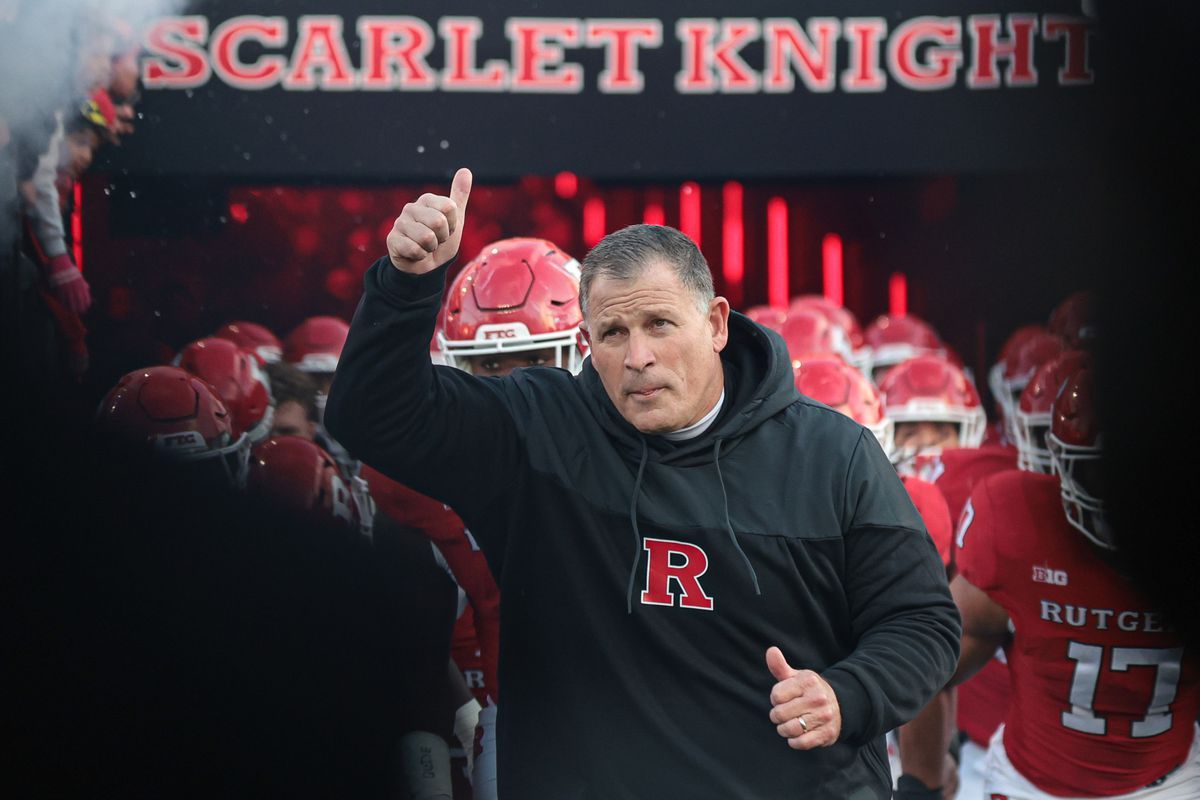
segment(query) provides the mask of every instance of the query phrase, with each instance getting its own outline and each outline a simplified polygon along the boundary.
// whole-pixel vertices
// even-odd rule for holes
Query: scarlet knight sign
[[[386,180],[441,178],[464,163],[486,180],[569,169],[602,179],[807,176],[1085,167],[1103,78],[1096,21],[1074,3],[1047,8],[1005,3],[767,2],[613,3],[500,4],[293,2],[251,4],[211,1],[158,21],[147,31],[141,69],[145,92],[143,129],[119,155],[119,165],[138,173],[218,175],[239,178]]]

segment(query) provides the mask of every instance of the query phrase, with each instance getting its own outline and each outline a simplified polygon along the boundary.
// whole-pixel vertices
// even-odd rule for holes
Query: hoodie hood
[[[730,312],[730,338],[720,356],[725,377],[726,405],[712,426],[698,437],[682,442],[673,442],[661,436],[643,434],[621,416],[611,401],[589,356],[580,375],[593,415],[618,445],[618,449],[636,463],[635,480],[629,506],[630,525],[634,542],[634,551],[627,587],[627,612],[632,613],[634,588],[643,547],[637,516],[637,509],[645,467],[649,459],[676,467],[686,467],[712,463],[715,467],[724,508],[724,526],[731,544],[744,564],[756,594],[761,594],[757,573],[738,540],[729,517],[728,494],[720,466],[721,454],[730,452],[745,435],[799,398],[792,376],[790,359],[781,337],[736,312]]]

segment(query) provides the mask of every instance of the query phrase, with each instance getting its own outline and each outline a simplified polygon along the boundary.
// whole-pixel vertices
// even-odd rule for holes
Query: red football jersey
[[[1200,670],[1179,636],[1166,628],[1163,618],[1065,517],[1057,477],[1010,470],[984,480],[972,494],[956,539],[957,566],[963,576],[1007,610],[1015,630],[1008,654],[1014,700],[1005,721],[1004,745],[1013,766],[1046,793],[1067,796],[1106,796],[1130,792],[1156,780],[1183,762],[1192,742],[1200,691]]]
[[[925,525],[935,545],[945,567],[949,568],[951,561],[951,547],[953,535],[952,520],[946,500],[936,486],[915,476],[905,475],[901,479]]]
[[[998,472],[1017,468],[1017,452],[1015,447],[993,445],[974,448],[947,448],[937,455],[919,456],[913,466],[914,475],[935,484],[946,498],[952,519],[957,521],[975,485],[985,478]]]
[[[945,496],[952,520],[958,521],[974,485],[990,475],[1017,467],[1017,450],[1006,446],[984,446],[977,448],[954,448],[945,450],[938,456],[919,457],[916,466]],[[965,732],[977,744],[986,748],[991,736],[1003,721],[1009,705],[1011,691],[1007,667],[1003,661],[994,658],[980,672],[958,687],[956,716],[959,729]]]
[[[467,596],[473,612],[474,629],[482,663],[483,687],[466,675],[476,695],[490,695],[495,702],[499,701],[497,672],[499,645],[499,590],[482,553],[459,517],[445,505],[398,483],[364,464],[361,474],[368,484],[378,510],[401,524],[417,529],[437,545],[455,578]],[[455,636],[455,652],[463,657],[474,649],[460,634]],[[458,666],[466,671],[471,667],[455,659]],[[461,634],[461,625],[455,632]]]

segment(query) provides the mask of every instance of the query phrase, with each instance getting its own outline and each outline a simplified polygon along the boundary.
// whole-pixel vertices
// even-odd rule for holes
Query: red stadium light
[[[235,223],[242,224],[246,223],[249,218],[248,206],[244,203],[237,202],[229,204],[229,216]]]
[[[824,295],[826,299],[840,307],[844,305],[843,274],[843,247],[841,238],[838,234],[830,233],[823,236],[822,247],[822,254]]]
[[[561,198],[568,199],[575,197],[578,191],[578,177],[574,172],[564,171],[556,174],[554,180],[554,186],[556,194]]]
[[[71,216],[71,222],[73,249],[73,253],[76,267],[82,272],[84,268],[83,253],[83,228],[82,219],[83,197],[81,182],[76,181],[74,187],[74,206]]]
[[[739,182],[731,181],[724,184],[722,194],[723,224],[722,251],[722,266],[726,294],[732,306],[739,307],[743,304],[744,258],[743,187]]]
[[[768,303],[775,308],[787,309],[789,301],[788,206],[782,197],[772,197],[767,204],[767,235]]]
[[[585,203],[583,209],[583,236],[585,244],[590,247],[599,242],[604,236],[606,232],[606,208],[603,199],[599,197],[591,197]]]
[[[683,183],[680,189],[680,230],[695,242],[697,247],[701,247],[701,195],[700,186],[693,181]]]
[[[907,314],[908,297],[907,280],[904,273],[897,272],[890,275],[889,282],[889,315],[894,316],[903,316]]]
[[[648,202],[645,206],[643,212],[643,221],[645,224],[658,225],[660,226],[665,225],[665,211],[662,204],[658,202]]]

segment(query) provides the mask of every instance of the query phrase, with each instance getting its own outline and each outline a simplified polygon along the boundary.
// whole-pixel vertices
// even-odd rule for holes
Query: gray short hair
[[[581,309],[586,318],[589,291],[592,283],[599,276],[621,279],[635,279],[652,261],[662,261],[673,268],[685,288],[694,298],[699,309],[704,313],[715,295],[711,271],[703,254],[691,239],[675,228],[646,224],[634,224],[608,234],[585,256],[581,266],[580,295]]]

